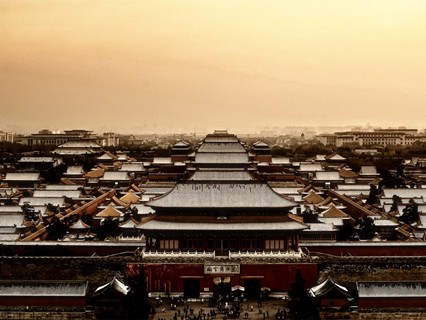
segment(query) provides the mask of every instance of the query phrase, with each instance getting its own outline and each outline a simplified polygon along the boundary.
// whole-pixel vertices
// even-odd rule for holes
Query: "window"
[[[183,241],[183,249],[186,250],[203,250],[203,243],[201,239],[186,239],[184,240]]]
[[[261,249],[261,245],[260,240],[256,239],[244,239],[240,242],[242,242],[242,249],[247,250],[259,250]]]
[[[174,239],[164,239],[160,240],[160,249],[169,250],[175,250],[179,249],[179,241]]]
[[[272,240],[265,240],[265,250],[285,250],[285,241],[283,240],[274,240],[270,239]]]

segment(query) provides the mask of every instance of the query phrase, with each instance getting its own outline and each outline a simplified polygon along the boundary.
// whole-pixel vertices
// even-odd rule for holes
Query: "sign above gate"
[[[204,273],[207,274],[239,274],[240,272],[240,264],[205,264],[204,267]]]

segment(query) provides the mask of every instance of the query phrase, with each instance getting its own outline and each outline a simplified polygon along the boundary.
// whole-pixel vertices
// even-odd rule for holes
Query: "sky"
[[[268,127],[331,125],[335,126],[356,125],[401,126],[424,128],[426,116],[426,1],[422,0],[276,0],[125,0],[0,0],[0,131],[35,132],[44,128],[53,130],[88,129],[99,132],[114,131],[124,133],[169,132],[195,132],[227,129],[233,132],[253,132]]]

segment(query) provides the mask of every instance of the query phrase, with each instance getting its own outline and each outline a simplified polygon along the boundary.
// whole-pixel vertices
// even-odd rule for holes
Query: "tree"
[[[366,215],[364,215],[360,224],[359,230],[358,233],[360,237],[360,239],[366,240],[370,239],[374,237],[376,231],[374,222],[372,218]]]
[[[370,185],[370,191],[369,196],[366,202],[368,204],[373,205],[379,202],[378,198],[376,197],[379,195],[377,187],[374,185]]]
[[[33,222],[35,223],[39,221],[40,216],[38,211],[36,212],[35,210],[29,203],[25,202],[21,207],[25,217],[25,220],[28,222]]]
[[[401,203],[402,203],[402,198],[395,194],[392,197],[392,205],[389,212],[394,212],[398,210],[398,204]]]
[[[317,214],[310,209],[309,207],[305,207],[305,209],[302,213],[303,217],[303,222],[306,223],[319,223],[318,218],[318,214]]]
[[[313,319],[320,319],[317,310],[313,301],[309,297],[305,287],[306,280],[302,277],[300,269],[298,269],[296,275],[294,283],[290,284],[291,288],[289,295],[290,299],[289,304],[290,313],[294,314],[294,319],[302,319],[306,320]]]
[[[143,265],[140,265],[140,268],[138,276],[132,278],[128,278],[128,282],[131,290],[128,296],[128,303],[130,314],[132,318],[143,319],[148,319],[151,306],[148,297],[146,280]]]
[[[126,221],[132,218],[136,220],[140,220],[138,218],[138,211],[137,207],[132,207],[134,208],[130,208],[124,213],[123,217],[123,221]]]
[[[51,216],[51,221],[49,225],[46,229],[48,233],[46,240],[59,240],[64,238],[64,237],[67,233],[69,229],[69,224],[65,221],[61,220],[55,215]]]
[[[403,213],[401,217],[398,219],[401,221],[408,224],[412,224],[417,222],[419,218],[418,207],[417,203],[412,199],[411,200],[410,198],[409,203],[403,210]]]
[[[105,238],[112,237],[116,237],[120,234],[120,230],[118,224],[119,223],[117,219],[113,219],[109,217],[102,222],[100,227],[97,233],[99,239],[101,240],[105,240]]]

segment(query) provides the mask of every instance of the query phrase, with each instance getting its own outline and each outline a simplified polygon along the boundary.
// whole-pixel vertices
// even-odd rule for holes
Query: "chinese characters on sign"
[[[240,272],[240,265],[238,264],[205,264],[204,267],[204,273],[207,274],[239,274]]]

